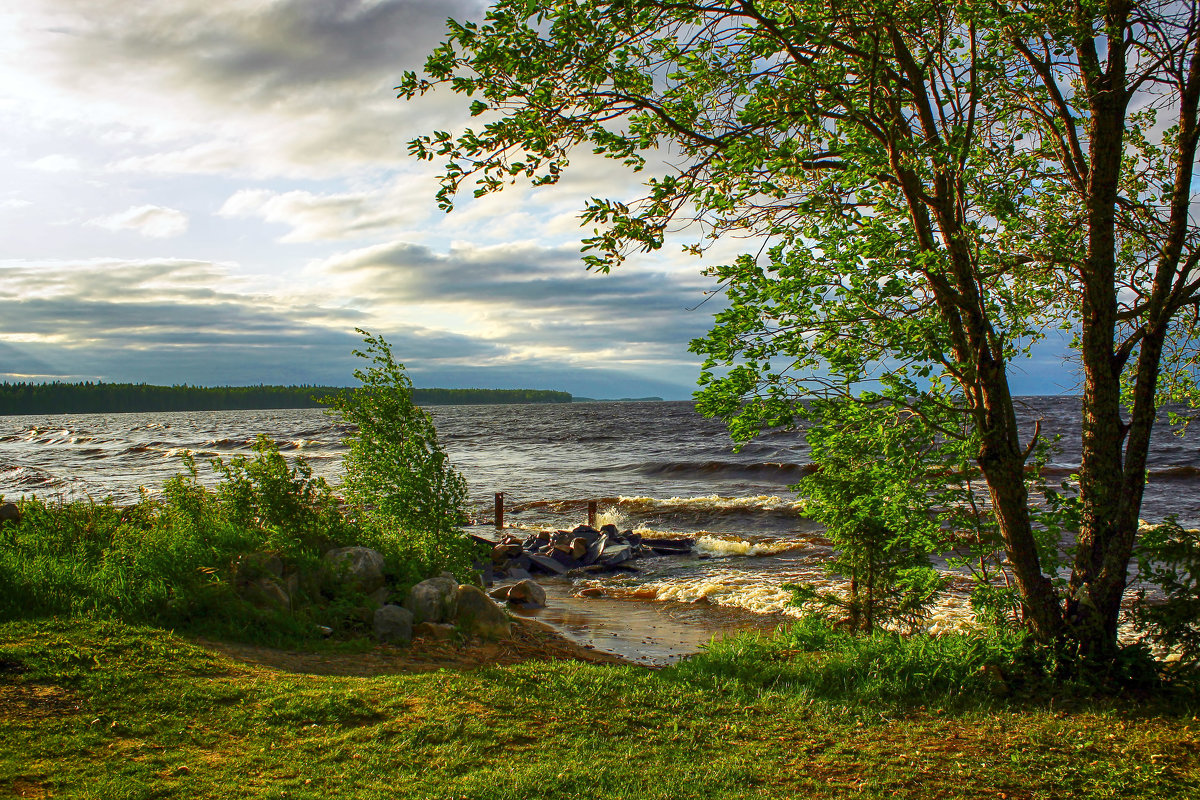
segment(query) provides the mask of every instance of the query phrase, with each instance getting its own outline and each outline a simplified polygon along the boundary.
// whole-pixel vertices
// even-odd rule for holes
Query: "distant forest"
[[[227,386],[223,387],[171,386],[93,382],[77,383],[6,383],[0,383],[0,415],[79,413],[99,413],[310,408],[319,406],[318,399],[340,392],[340,387],[316,386]],[[514,390],[413,388],[414,401],[419,405],[507,404],[518,403],[570,403],[573,397],[567,392],[521,389]]]

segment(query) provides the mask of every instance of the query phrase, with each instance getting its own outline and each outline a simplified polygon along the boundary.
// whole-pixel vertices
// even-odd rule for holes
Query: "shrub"
[[[362,386],[326,399],[340,419],[353,428],[344,465],[345,477],[341,490],[362,521],[371,544],[410,570],[410,581],[448,569],[464,577],[470,569],[472,546],[460,527],[466,522],[467,488],[464,479],[451,465],[438,440],[436,430],[428,414],[413,403],[411,382],[402,364],[396,362],[385,340],[360,330],[367,348],[354,352],[369,363],[353,373]]]
[[[265,536],[268,548],[284,556],[295,558],[320,553],[332,546],[351,544],[357,537],[339,509],[339,503],[325,479],[312,477],[312,470],[304,458],[297,458],[291,468],[272,440],[260,433],[253,447],[255,457],[236,456],[228,462],[218,459],[213,462],[214,469],[223,476],[216,493],[222,514],[233,524],[261,531]]]
[[[925,632],[908,635],[878,629],[868,634],[850,632],[811,614],[768,635],[744,634],[711,642],[702,652],[667,670],[666,675],[689,683],[716,685],[725,690],[757,695],[764,690],[840,703],[880,704],[884,706],[967,705],[990,704],[993,696],[1034,689],[1045,672],[1027,659],[1027,634],[1009,629],[934,635]]]
[[[344,519],[328,486],[299,458],[292,468],[269,440],[259,437],[254,457],[213,464],[224,479],[213,492],[200,485],[194,460],[184,457],[186,471],[166,482],[161,499],[153,499],[144,491],[138,503],[122,507],[106,502],[48,503],[36,498],[22,501],[23,519],[19,525],[7,526],[0,541],[0,619],[52,615],[83,615],[170,626],[236,638],[278,643],[311,636],[317,623],[343,628],[347,608],[364,604],[352,587],[340,586],[336,596],[321,596],[319,581],[309,580],[292,587],[292,598],[313,601],[294,604],[292,610],[253,606],[236,591],[249,567],[271,555],[279,556],[288,570],[315,577],[322,552],[330,545],[357,543],[358,530]]]
[[[790,585],[794,603],[830,617],[851,630],[869,633],[877,627],[897,622],[914,629],[946,582],[930,565],[930,556],[941,534],[930,508],[930,496],[941,480],[928,469],[935,439],[913,417],[903,417],[887,406],[855,401],[813,401],[809,412],[819,421],[806,432],[816,470],[796,487],[806,501],[806,515],[823,525],[835,551],[825,570],[848,581],[847,591],[823,591],[809,584]]]

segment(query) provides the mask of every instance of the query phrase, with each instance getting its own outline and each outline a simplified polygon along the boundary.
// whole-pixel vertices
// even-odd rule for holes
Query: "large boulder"
[[[432,640],[448,640],[453,639],[456,633],[456,629],[454,625],[446,623],[421,622],[413,627],[413,634],[415,638],[420,638]]]
[[[599,563],[609,566],[614,566],[633,558],[632,548],[626,544],[619,544],[614,546],[606,546],[599,558]]]
[[[416,623],[427,621],[437,623],[450,622],[455,619],[458,599],[457,591],[458,587],[457,581],[449,577],[441,576],[425,580],[413,586],[402,605],[412,613]]]
[[[401,644],[408,644],[413,639],[413,614],[406,609],[395,605],[385,605],[375,610],[373,618],[373,630],[376,639],[381,642]]]
[[[457,588],[457,609],[456,622],[462,631],[490,639],[504,639],[511,638],[511,624],[506,614],[476,586],[462,585]]]
[[[523,580],[507,588],[507,593],[504,598],[507,602],[518,604],[528,608],[546,607],[546,592],[539,584],[531,580]]]
[[[385,583],[384,570],[384,555],[373,549],[355,546],[332,549],[324,554],[324,560],[331,567],[335,574],[343,575],[355,589],[365,594],[370,594],[384,587]]]

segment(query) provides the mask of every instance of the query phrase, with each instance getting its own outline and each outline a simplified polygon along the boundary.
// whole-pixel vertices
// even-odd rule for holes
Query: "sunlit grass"
[[[907,677],[886,692],[881,678],[861,697],[846,679],[813,685],[802,665],[786,680],[788,665],[804,659],[782,638],[769,670],[732,669],[733,660],[763,655],[744,643],[723,645],[697,661],[664,671],[563,662],[379,677],[335,677],[285,673],[235,662],[157,629],[79,620],[13,622],[0,629],[0,793],[68,797],[653,798],[708,797],[1194,797],[1200,789],[1200,758],[1195,711],[1185,701],[1121,697],[1059,705],[1043,700],[979,695],[940,678],[920,689]]]

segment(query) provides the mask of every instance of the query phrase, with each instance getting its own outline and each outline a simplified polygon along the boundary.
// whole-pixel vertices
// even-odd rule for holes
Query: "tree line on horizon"
[[[94,382],[75,383],[0,383],[0,415],[190,411],[313,408],[320,406],[324,399],[344,391],[342,387],[303,385],[280,386],[274,385],[209,387],[184,385],[162,386],[142,384]],[[572,402],[572,395],[566,392],[529,389],[472,389],[412,388],[413,401],[419,405],[566,403]]]

